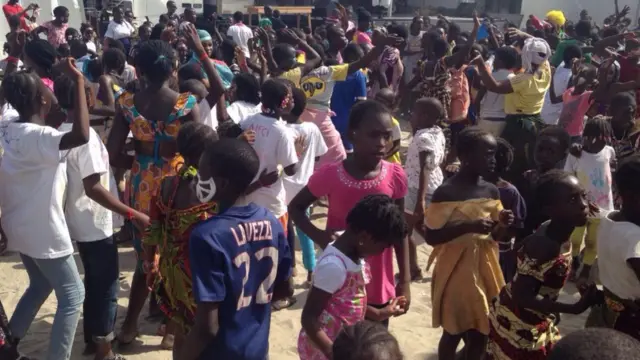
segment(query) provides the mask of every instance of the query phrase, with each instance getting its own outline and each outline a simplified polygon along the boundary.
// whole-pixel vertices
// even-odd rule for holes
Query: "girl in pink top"
[[[308,183],[289,204],[290,216],[300,229],[322,248],[326,248],[334,239],[335,232],[347,229],[347,215],[364,196],[375,194],[384,194],[393,199],[403,209],[404,196],[407,192],[407,178],[402,166],[384,161],[386,154],[385,150],[392,133],[392,119],[389,110],[379,103],[372,100],[366,100],[355,105],[351,110],[348,133],[353,144],[353,155],[342,162],[324,165],[313,174]],[[366,289],[369,305],[367,309],[367,318],[388,323],[388,318],[382,318],[379,309],[384,309],[396,296],[404,296],[410,302],[409,283],[408,240],[404,239],[394,247],[400,273],[400,284],[395,288],[393,265],[393,249],[389,248],[377,255],[369,256],[366,261],[371,271],[371,280]],[[306,209],[319,198],[327,195],[329,202],[326,231],[318,229],[305,214]]]
[[[370,279],[364,257],[379,254],[392,246],[401,244],[408,234],[408,229],[402,213],[391,198],[385,195],[368,195],[356,204],[346,217],[347,229],[338,239],[326,248],[317,265],[312,286],[302,314],[302,327],[298,340],[298,350],[301,360],[320,360],[331,359],[333,343],[343,327],[351,325],[363,320],[367,311],[367,293],[364,287]],[[404,313],[406,303],[404,297],[394,299],[383,311],[386,317]]]
[[[597,70],[593,65],[584,64],[576,76],[574,83],[575,86],[568,89],[562,94],[563,104],[563,108],[560,114],[558,124],[566,130],[572,138],[572,142],[581,142],[582,133],[584,126],[584,118],[594,101],[594,92],[590,90],[593,85],[597,75]]]
[[[42,32],[47,33],[47,39],[53,46],[56,50],[62,44],[67,43],[65,36],[65,33],[68,27],[69,15],[69,10],[63,6],[57,6],[53,11],[54,19],[44,23],[34,31],[36,35]]]

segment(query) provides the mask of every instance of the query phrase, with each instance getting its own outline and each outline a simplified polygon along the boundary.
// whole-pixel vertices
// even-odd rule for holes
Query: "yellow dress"
[[[498,294],[505,284],[499,263],[498,244],[488,235],[468,233],[444,244],[436,246],[433,252],[436,263],[433,273],[432,285],[433,327],[442,327],[448,333],[453,335],[460,334],[469,330],[476,330],[485,335],[489,335],[489,301]],[[432,229],[438,229],[453,221],[487,218],[498,220],[498,215],[503,208],[500,200],[490,199],[472,199],[468,201],[431,203],[426,210],[425,219],[426,226]]]

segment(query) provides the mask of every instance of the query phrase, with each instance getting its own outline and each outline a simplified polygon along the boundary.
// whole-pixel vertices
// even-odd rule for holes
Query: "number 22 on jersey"
[[[242,288],[237,305],[237,311],[250,305],[255,293],[255,300],[257,304],[268,304],[272,298],[272,292],[269,291],[276,279],[277,274],[278,254],[278,250],[272,246],[268,246],[255,252],[253,258],[245,251],[236,256],[233,261],[236,267],[241,268],[244,264],[245,271],[243,279]],[[272,265],[266,278],[264,278],[256,290],[246,289],[246,285],[249,278],[252,263],[256,264],[261,261],[270,261]]]

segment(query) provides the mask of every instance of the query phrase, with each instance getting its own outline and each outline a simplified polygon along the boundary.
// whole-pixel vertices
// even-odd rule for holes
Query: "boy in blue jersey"
[[[202,203],[214,201],[219,205],[219,214],[197,225],[192,231],[189,244],[194,296],[197,303],[194,326],[186,338],[179,358],[183,360],[201,359],[262,360],[267,359],[271,309],[271,302],[291,296],[288,281],[291,274],[291,255],[284,231],[279,221],[270,211],[253,203],[247,203],[244,196],[259,170],[259,157],[247,142],[234,139],[222,139],[211,144],[200,160],[196,194]]]

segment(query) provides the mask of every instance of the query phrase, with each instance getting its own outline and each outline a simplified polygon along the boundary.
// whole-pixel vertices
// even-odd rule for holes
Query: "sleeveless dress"
[[[485,335],[489,334],[489,303],[500,291],[504,284],[504,280],[499,263],[499,251],[497,242],[489,235],[468,233],[444,244],[435,246],[430,258],[429,265],[435,260],[432,285],[433,327],[442,327],[448,334],[455,335],[471,330],[475,330]],[[479,198],[462,201],[433,202],[426,208],[425,223],[429,229],[440,229],[450,222],[482,218],[490,218],[497,221],[500,212],[503,208],[500,200]]]
[[[518,306],[514,303],[512,295],[512,283],[510,282],[501,291],[498,297],[494,298],[491,303],[490,319],[491,327],[489,338],[487,359],[492,360],[527,359],[528,360],[547,359],[553,345],[560,340],[560,334],[556,324],[556,314],[546,314]],[[520,276],[531,276],[538,280],[541,284],[538,295],[556,301],[570,273],[572,258],[571,253],[571,240],[563,244],[559,255],[551,260],[542,263],[535,259],[529,258],[522,248],[518,251],[517,260],[517,271],[514,281]],[[540,229],[523,241],[536,241],[543,237],[546,226],[542,225]]]
[[[171,178],[172,193],[166,204],[162,200],[161,189],[153,200],[150,214],[151,226],[147,229],[142,241],[144,245],[159,247],[159,278],[156,278],[153,287],[156,292],[159,305],[162,311],[171,319],[181,325],[186,333],[193,324],[196,306],[192,291],[192,279],[189,258],[189,238],[192,230],[196,224],[213,216],[217,211],[217,204],[213,203],[200,204],[186,209],[174,209],[173,206],[180,179],[179,175]]]
[[[364,274],[368,272],[366,263],[362,272],[353,272],[347,271],[347,275],[344,283],[340,289],[335,292],[327,306],[323,311],[319,319],[323,330],[332,341],[336,339],[340,331],[346,326],[352,325],[365,319],[365,315],[367,304],[366,283]],[[298,352],[301,360],[327,360],[327,358],[312,342],[308,337],[304,329],[301,329],[298,340]],[[342,262],[346,270],[347,266],[343,259],[333,254],[328,256],[334,256]]]
[[[166,120],[160,121],[147,119],[139,113],[134,104],[134,94],[126,91],[119,97],[118,102],[130,127],[134,139],[147,142],[154,142],[154,155],[150,156],[136,153],[132,167],[130,177],[125,190],[125,197],[131,207],[145,214],[150,214],[152,198],[157,192],[163,177],[175,175],[177,166],[184,161],[178,154],[170,158],[161,157],[159,153],[160,144],[165,141],[175,140],[181,125],[180,119],[188,114],[197,103],[196,97],[186,92],[179,95],[172,112]],[[136,230],[134,238],[134,247],[138,255],[138,265],[141,269],[142,262],[140,255],[142,250],[141,245],[141,235]]]

